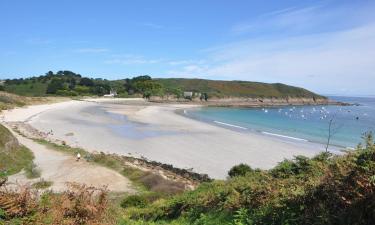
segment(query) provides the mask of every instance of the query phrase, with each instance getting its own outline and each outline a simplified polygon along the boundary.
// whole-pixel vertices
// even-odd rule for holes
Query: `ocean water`
[[[307,141],[324,144],[327,143],[329,128],[329,122],[332,118],[331,131],[332,136],[330,142],[332,146],[353,148],[362,141],[362,137],[365,132],[371,131],[375,132],[375,98],[343,97],[329,97],[332,99],[349,103],[355,103],[360,105],[342,106],[290,106],[267,108],[239,108],[205,107],[197,110],[185,111],[188,116],[224,127],[242,132],[259,132],[268,135],[298,141]]]

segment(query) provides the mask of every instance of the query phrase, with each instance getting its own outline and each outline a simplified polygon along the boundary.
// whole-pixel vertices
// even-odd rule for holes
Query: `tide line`
[[[247,128],[235,125],[222,122],[218,121],[214,121],[215,123],[223,125],[237,128],[245,130],[247,130]]]
[[[309,140],[294,137],[283,135],[273,133],[267,132],[260,132],[267,135],[268,135],[280,137],[291,139],[301,141],[306,141],[306,142]]]

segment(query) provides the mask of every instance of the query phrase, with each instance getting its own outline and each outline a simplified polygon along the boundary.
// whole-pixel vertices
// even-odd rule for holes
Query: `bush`
[[[53,183],[52,181],[47,181],[43,179],[39,179],[41,180],[37,182],[33,184],[32,183],[32,187],[38,189],[45,189],[50,187]]]
[[[37,178],[41,176],[41,172],[40,169],[38,169],[36,164],[35,163],[32,163],[28,164],[25,168],[26,177],[30,179]]]
[[[230,177],[243,176],[247,173],[250,172],[254,171],[253,170],[249,165],[245,164],[241,164],[237,165],[231,168],[229,172],[228,173],[228,174]]]
[[[133,207],[138,207],[142,208],[146,206],[148,202],[146,197],[143,195],[132,195],[127,197],[121,201],[120,205],[122,208]]]
[[[55,93],[58,95],[63,96],[76,96],[78,95],[77,92],[70,90],[59,90]]]
[[[159,175],[151,173],[147,173],[140,177],[139,181],[148,189],[152,191],[157,192],[168,194],[175,194],[183,192],[185,189],[185,185],[182,183],[165,179]]]

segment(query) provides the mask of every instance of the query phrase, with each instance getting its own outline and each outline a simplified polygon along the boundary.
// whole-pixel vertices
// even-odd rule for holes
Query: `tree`
[[[92,79],[84,77],[84,78],[81,79],[79,84],[83,86],[87,86],[91,87],[94,86],[94,81]]]
[[[200,98],[201,102],[203,100],[207,101],[208,100],[208,96],[207,93],[201,93]]]
[[[144,97],[148,99],[150,96],[155,95],[162,95],[162,85],[157,82],[150,80],[139,80],[133,84],[136,90],[137,91],[143,94]]]
[[[143,75],[141,76],[133,77],[132,80],[132,82],[145,81],[149,81],[153,79],[149,76],[147,75]]]
[[[241,164],[237,165],[231,168],[229,172],[228,173],[228,174],[230,177],[243,176],[247,173],[250,172],[254,171],[253,170],[249,165],[245,164]]]
[[[48,84],[46,93],[49,94],[56,94],[58,90],[60,90],[64,89],[64,83],[61,79],[55,78],[53,78],[49,84]]]

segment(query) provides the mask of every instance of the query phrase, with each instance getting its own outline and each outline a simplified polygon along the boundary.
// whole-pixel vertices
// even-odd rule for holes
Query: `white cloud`
[[[169,76],[203,76],[210,79],[247,80],[269,82],[281,82],[304,87],[322,93],[361,94],[375,94],[370,81],[375,80],[375,18],[370,12],[374,9],[373,5],[365,5],[352,8],[348,6],[328,10],[322,5],[303,8],[289,8],[268,13],[253,21],[237,24],[231,29],[232,34],[248,36],[239,41],[205,49],[200,53],[205,53],[204,64],[191,63],[182,65],[180,69],[168,70]]]
[[[190,76],[203,75],[208,78],[218,78],[251,80],[269,82],[282,82],[305,87],[317,91],[326,93],[336,89],[339,92],[344,89],[349,89],[355,92],[374,92],[368,81],[375,80],[375,24],[369,24],[360,27],[338,32],[309,35],[285,38],[281,40],[272,40],[252,39],[217,47],[206,51],[207,57],[205,66],[192,64],[184,67],[179,70],[169,71],[170,75],[176,74],[178,76],[185,75]]]

